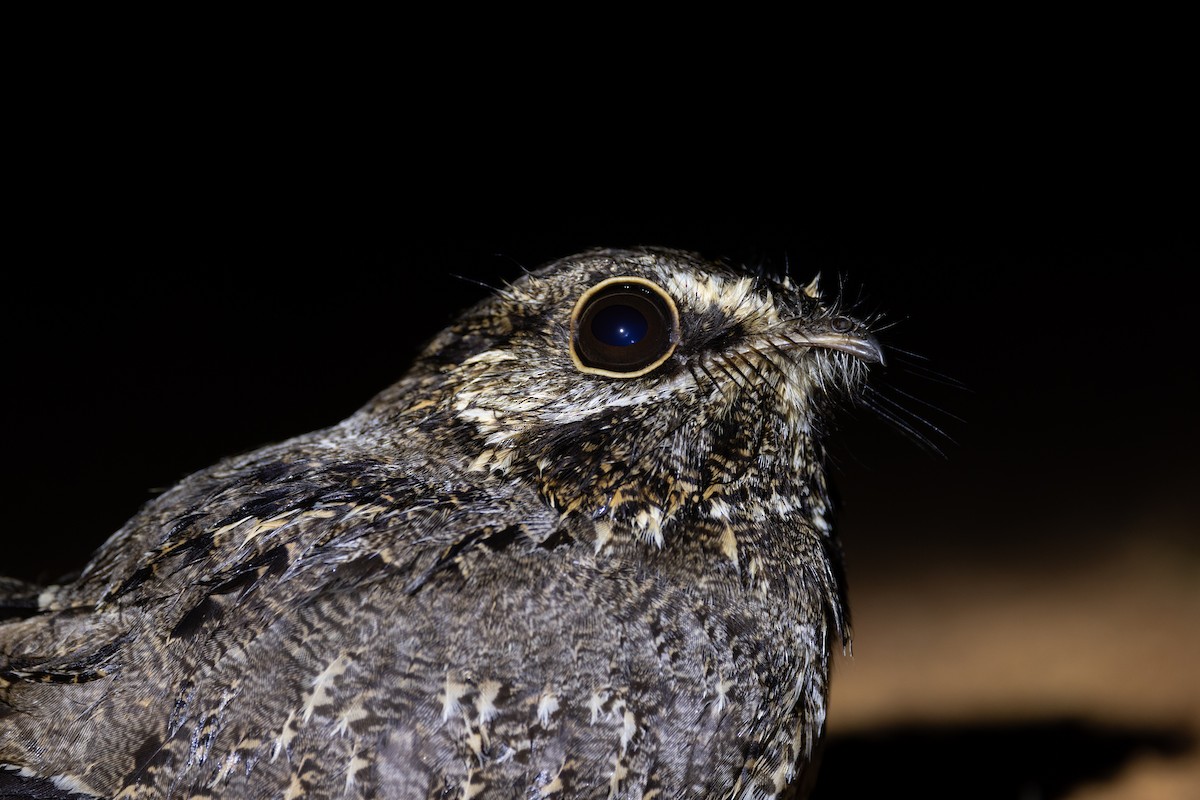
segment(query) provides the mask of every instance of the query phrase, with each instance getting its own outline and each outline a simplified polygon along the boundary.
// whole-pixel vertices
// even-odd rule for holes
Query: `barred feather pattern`
[[[833,530],[822,440],[831,408],[858,394],[879,351],[867,327],[808,288],[668,249],[596,250],[533,270],[468,311],[433,340],[406,375],[341,424],[219,463],[190,477],[150,502],[103,546],[75,583],[44,588],[3,581],[4,607],[22,610],[0,625],[0,760],[11,779],[97,797],[330,798],[772,798],[803,793],[824,730],[831,646],[849,637],[839,546]],[[672,356],[649,373],[628,379],[581,372],[571,360],[572,308],[586,290],[613,276],[634,276],[658,286],[678,308],[679,328]]]

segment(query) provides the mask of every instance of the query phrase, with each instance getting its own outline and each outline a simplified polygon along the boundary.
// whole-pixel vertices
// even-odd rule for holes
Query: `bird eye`
[[[574,363],[582,372],[625,378],[643,375],[658,367],[669,358],[677,343],[679,326],[677,309],[672,299],[662,288],[647,280],[635,277],[618,277],[604,280],[585,292],[576,303],[571,318],[571,353]]]

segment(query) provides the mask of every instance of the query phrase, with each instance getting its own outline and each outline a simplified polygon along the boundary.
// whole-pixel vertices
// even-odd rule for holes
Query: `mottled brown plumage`
[[[831,644],[847,632],[837,546],[830,524],[821,436],[830,399],[853,394],[880,351],[864,325],[822,302],[815,291],[671,250],[594,251],[550,264],[481,302],[434,339],[406,376],[340,425],[230,459],[189,477],[147,505],[101,548],[76,582],[35,591],[11,581],[0,586],[18,617],[0,625],[0,764],[0,781],[108,797],[333,798],[768,798],[801,787],[824,727]],[[652,318],[645,359],[619,361],[631,349],[591,323],[597,296],[628,316],[630,303]]]

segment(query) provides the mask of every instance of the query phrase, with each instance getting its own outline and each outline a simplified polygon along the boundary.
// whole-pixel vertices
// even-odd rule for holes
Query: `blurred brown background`
[[[777,140],[770,155],[722,141],[720,165],[690,157],[625,165],[590,151],[566,149],[534,164],[474,139],[438,153],[376,140],[365,156],[350,135],[328,142],[304,127],[239,116],[237,128],[178,111],[147,138],[85,93],[71,100],[117,121],[106,136],[65,126],[33,127],[16,198],[4,294],[5,412],[1,573],[44,581],[71,570],[157,490],[222,456],[337,422],[401,374],[422,342],[485,289],[545,261],[593,246],[666,245],[826,278],[867,312],[881,310],[894,325],[881,335],[893,355],[877,381],[899,423],[867,408],[847,409],[832,447],[854,616],[853,656],[837,663],[828,748],[817,797],[854,799],[882,789],[932,798],[1183,798],[1200,796],[1200,447],[1196,349],[1194,155],[1160,133],[1132,141],[1091,123],[1063,129],[999,121],[980,107],[956,119],[958,135],[921,143],[864,126],[834,151]]]

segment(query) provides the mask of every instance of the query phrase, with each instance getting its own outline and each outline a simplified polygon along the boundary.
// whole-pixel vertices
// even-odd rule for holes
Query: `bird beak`
[[[885,364],[885,357],[881,346],[876,338],[868,333],[851,331],[845,332],[836,331],[828,323],[802,331],[803,344],[845,352],[869,363]]]

